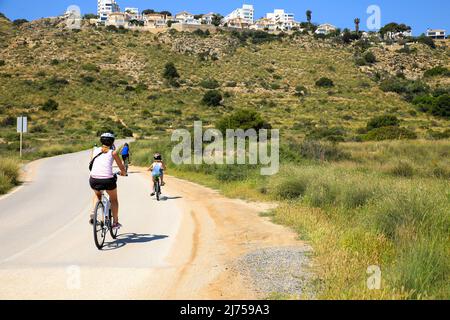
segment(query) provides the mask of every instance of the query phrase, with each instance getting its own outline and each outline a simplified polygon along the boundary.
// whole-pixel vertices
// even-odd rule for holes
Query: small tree
[[[384,115],[382,116],[378,116],[371,119],[367,124],[367,128],[369,131],[377,128],[388,127],[399,126],[400,122],[400,121],[396,116],[392,115]]]
[[[243,130],[254,129],[257,131],[261,129],[271,129],[271,125],[262,118],[260,114],[253,110],[249,110],[239,109],[234,112],[230,115],[224,117],[217,122],[216,128],[225,133],[227,129],[234,129],[232,130],[241,129]]]
[[[83,17],[83,19],[87,20],[94,19],[98,19],[99,17],[98,15],[91,13],[87,13],[89,14],[85,14]]]
[[[219,91],[215,90],[211,90],[206,92],[202,100],[202,103],[208,106],[218,106],[220,105],[222,100],[223,100],[222,94]]]
[[[214,14],[212,19],[212,23],[214,26],[218,26],[220,25],[222,20],[224,17],[222,15],[218,14]]]
[[[373,53],[369,51],[370,52],[368,52],[364,55],[364,59],[367,63],[372,64],[376,62],[376,58],[374,54]]]
[[[334,82],[330,79],[325,77],[323,77],[316,81],[316,86],[321,87],[332,87],[334,86]]]
[[[163,74],[163,76],[165,79],[170,81],[176,79],[180,78],[180,76],[173,62],[168,62],[165,66]]]
[[[52,99],[48,99],[42,106],[42,110],[49,112],[50,112],[58,110],[59,104],[54,100]]]
[[[25,23],[28,23],[29,21],[25,19],[17,19],[13,21],[13,25],[17,27],[20,26]]]

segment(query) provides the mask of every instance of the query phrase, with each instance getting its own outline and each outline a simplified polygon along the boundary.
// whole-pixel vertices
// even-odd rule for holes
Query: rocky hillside
[[[15,27],[5,19],[0,19],[0,32],[5,35],[0,52],[0,86],[2,90],[0,97],[0,142],[0,150],[15,149],[17,144],[13,120],[19,113],[30,116],[29,150],[50,142],[86,140],[105,128],[110,128],[122,133],[149,136],[192,125],[194,120],[201,119],[207,124],[213,124],[221,117],[234,109],[249,108],[257,111],[275,127],[280,128],[286,137],[301,138],[319,131],[339,133],[339,139],[347,141],[358,140],[370,118],[387,113],[393,114],[401,119],[401,125],[425,139],[431,132],[444,132],[449,126],[449,120],[444,117],[436,117],[421,111],[401,94],[381,89],[383,80],[394,76],[426,83],[428,92],[448,90],[448,76],[440,75],[429,78],[423,78],[425,71],[437,66],[450,67],[448,47],[432,49],[420,44],[415,45],[407,52],[375,43],[361,46],[361,42],[347,45],[333,39],[318,39],[304,35],[276,36],[222,32],[215,34],[169,32],[164,34],[157,34],[89,27],[86,23],[81,31],[64,30],[65,24],[60,19],[43,19]],[[210,107],[201,102],[204,94],[211,89],[219,91],[223,99],[220,106]],[[163,78],[164,65],[173,62],[180,76],[175,86]],[[357,61],[371,51],[376,59],[363,65]],[[316,82],[324,76],[332,81],[330,86],[320,86]]]

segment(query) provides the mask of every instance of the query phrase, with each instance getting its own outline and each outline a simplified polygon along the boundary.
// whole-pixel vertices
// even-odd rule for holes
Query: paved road
[[[92,229],[88,223],[88,218],[92,203],[92,193],[89,188],[87,164],[89,160],[90,152],[87,151],[41,160],[34,166],[36,171],[33,178],[16,191],[0,199],[0,298],[127,298],[132,297],[149,298],[141,291],[152,282],[157,281],[158,277],[155,271],[173,268],[166,260],[174,244],[181,225],[182,209],[177,195],[166,194],[165,201],[158,202],[149,196],[150,188],[149,178],[141,173],[131,171],[129,177],[119,177],[119,194],[121,222],[124,226],[117,241],[107,238],[110,242],[104,250],[100,252],[96,248],[93,241]],[[155,299],[161,293],[153,291]]]

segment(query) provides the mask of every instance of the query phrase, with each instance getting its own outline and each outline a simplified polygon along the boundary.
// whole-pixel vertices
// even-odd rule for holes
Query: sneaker
[[[155,194],[155,192],[153,192],[152,191],[151,196],[154,196]]]
[[[117,230],[121,228],[123,226],[119,223],[115,223],[112,227],[113,229],[117,229]]]
[[[93,214],[91,215],[90,216],[89,224],[92,225],[94,224],[94,215]]]
[[[160,184],[162,185],[160,186],[165,186],[165,182],[164,182]]]

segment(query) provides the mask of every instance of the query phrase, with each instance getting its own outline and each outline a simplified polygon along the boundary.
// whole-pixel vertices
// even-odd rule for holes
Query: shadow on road
[[[162,201],[173,200],[180,199],[183,197],[179,196],[171,197],[165,196],[161,196],[160,200]]]
[[[105,244],[103,250],[107,251],[111,250],[115,250],[123,247],[129,244],[142,243],[146,243],[150,242],[164,239],[169,237],[166,235],[157,235],[143,234],[129,233],[127,234],[122,234],[118,236],[116,240]]]

